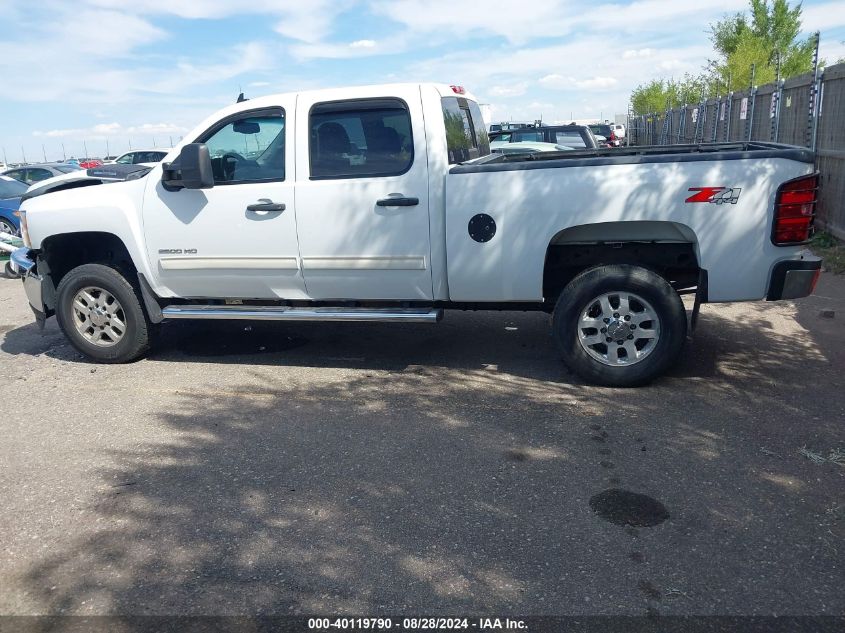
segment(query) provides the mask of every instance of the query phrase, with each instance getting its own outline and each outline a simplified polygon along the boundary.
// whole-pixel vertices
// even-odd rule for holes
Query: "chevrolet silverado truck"
[[[159,164],[117,182],[68,188],[23,200],[20,213],[25,248],[13,254],[38,323],[53,315],[72,344],[90,358],[103,363],[129,362],[145,354],[161,321],[203,319],[437,322],[446,310],[535,310],[550,313],[553,338],[566,364],[588,382],[614,386],[642,385],[664,372],[679,355],[702,302],[796,299],[812,292],[822,263],[804,248],[812,230],[818,180],[810,150],[772,143],[737,143],[583,150],[515,155],[492,155],[478,104],[462,87],[436,84],[401,84],[312,91],[261,97],[227,107],[201,123]],[[689,317],[681,297],[694,295]]]

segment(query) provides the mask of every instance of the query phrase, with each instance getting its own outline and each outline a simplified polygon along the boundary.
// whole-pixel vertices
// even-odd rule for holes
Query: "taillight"
[[[775,200],[775,208],[772,241],[775,245],[793,245],[807,242],[812,234],[813,220],[815,216],[818,185],[818,172],[807,176],[803,176],[783,183],[778,189]]]
[[[610,134],[609,140],[614,141],[616,140],[616,137],[614,132],[612,130]]]
[[[451,85],[450,87],[455,94],[459,94],[462,95],[466,93],[465,89],[463,86],[455,85]]]

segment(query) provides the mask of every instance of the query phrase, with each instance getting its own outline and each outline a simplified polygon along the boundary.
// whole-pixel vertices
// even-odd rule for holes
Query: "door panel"
[[[156,167],[150,175],[144,202],[143,216],[149,258],[156,267],[160,282],[177,296],[190,297],[307,299],[299,263],[294,192],[293,112],[295,102],[291,99],[279,107],[243,113],[225,120],[193,141],[207,143],[212,159],[216,185],[212,189],[166,191],[160,181],[161,167]]]
[[[362,90],[361,98],[342,102],[343,94],[327,91],[316,97],[300,97],[298,102],[297,143],[297,218],[303,271],[310,296],[316,299],[390,299],[423,300],[432,298],[426,144],[419,88],[410,87],[397,89],[389,94],[373,89]]]

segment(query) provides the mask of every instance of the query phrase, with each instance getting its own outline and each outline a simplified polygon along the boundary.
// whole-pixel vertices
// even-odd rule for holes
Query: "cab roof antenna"
[[[241,103],[248,100],[244,95],[243,91],[242,91],[240,85],[239,87],[239,94],[237,98],[236,103]]]

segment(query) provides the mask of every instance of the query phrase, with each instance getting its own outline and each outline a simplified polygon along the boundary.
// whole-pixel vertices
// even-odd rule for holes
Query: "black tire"
[[[11,262],[6,260],[5,266],[3,272],[1,276],[8,279],[19,279],[21,274],[12,269]]]
[[[677,359],[685,341],[687,324],[686,311],[679,295],[664,278],[645,268],[627,265],[605,265],[589,269],[576,276],[563,290],[557,302],[553,316],[553,335],[565,362],[569,368],[589,383],[605,386],[632,387],[644,385],[665,372]],[[579,342],[579,318],[590,303],[602,294],[627,291],[638,295],[651,304],[660,322],[660,334],[650,353],[641,360],[627,366],[610,366],[592,357]]]
[[[101,363],[124,363],[139,359],[149,348],[152,328],[139,299],[140,293],[118,269],[102,264],[85,264],[71,270],[62,278],[57,290],[56,316],[60,327],[75,348],[91,359]],[[87,340],[75,327],[73,315],[73,302],[77,292],[88,286],[100,288],[106,291],[119,301],[125,316],[125,333],[113,346],[101,347]]]

